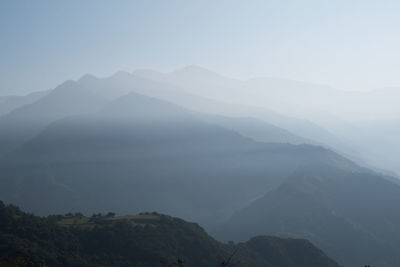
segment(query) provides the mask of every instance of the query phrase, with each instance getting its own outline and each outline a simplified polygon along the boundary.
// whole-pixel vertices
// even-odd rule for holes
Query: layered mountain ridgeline
[[[25,105],[20,105],[8,110],[7,114],[0,116],[0,156],[5,155],[25,142],[33,138],[51,123],[68,116],[94,113],[108,105],[114,100],[131,92],[138,92],[143,95],[150,96],[169,101],[194,110],[208,113],[204,114],[199,113],[203,118],[211,123],[226,126],[244,135],[263,142],[302,143],[313,143],[313,141],[305,139],[267,122],[248,118],[249,112],[238,111],[239,107],[231,106],[211,100],[188,94],[168,84],[160,83],[125,73],[118,73],[110,78],[98,79],[92,76],[84,76],[79,82],[67,81],[53,90],[42,93],[38,92],[32,95],[39,97],[32,100],[30,95],[23,97]],[[236,111],[235,117],[217,116],[208,112],[215,112],[225,114],[232,114],[227,110]],[[0,104],[0,108],[4,108],[7,103],[6,98]],[[275,115],[277,121],[284,121],[283,116]],[[245,116],[247,118],[239,118]]]
[[[46,92],[41,98],[32,103],[21,106],[0,117],[0,156],[5,155],[13,150],[25,142],[28,141],[38,134],[51,123],[59,119],[74,115],[90,113],[97,111],[106,104],[106,101],[100,96],[88,90],[72,81],[67,81],[50,92]]]
[[[266,223],[263,211],[234,216],[223,230],[238,229],[237,217],[246,219],[250,226],[242,231],[247,238],[257,234],[272,233],[307,237],[325,249],[330,256],[336,255],[345,265],[375,262],[377,266],[396,266],[394,244],[399,243],[395,205],[398,201],[398,186],[388,180],[394,180],[362,168],[338,154],[319,146],[275,143],[288,141],[296,144],[304,140],[289,132],[259,120],[243,117],[239,119],[195,112],[161,99],[132,93],[116,98],[101,92],[121,94],[144,86],[142,91],[166,98],[182,103],[191,98],[186,94],[172,94],[173,87],[162,93],[164,84],[145,81],[120,72],[110,81],[88,77],[78,82],[66,82],[36,102],[14,110],[0,118],[0,152],[3,156],[0,160],[0,197],[8,202],[20,205],[25,209],[43,215],[63,213],[73,210],[88,214],[113,210],[120,214],[131,214],[146,210],[153,210],[197,222],[210,230],[225,221],[233,214],[266,194],[270,199],[264,207],[277,207]],[[303,184],[303,174],[300,170],[311,171],[311,177],[320,177]],[[343,196],[343,191],[349,196],[367,197],[369,202],[359,202],[353,198]],[[334,185],[327,191],[325,180]],[[331,197],[326,205],[324,194]],[[139,82],[131,88],[132,79]],[[279,230],[276,225],[284,225],[284,230]],[[370,218],[372,214],[379,214],[379,218]],[[233,233],[232,238],[244,238]],[[361,245],[351,240],[362,240]],[[368,205],[380,211],[375,213]]]
[[[366,263],[376,266],[400,266],[399,250],[400,234],[398,227],[400,223],[400,215],[396,203],[400,203],[400,186],[375,174],[368,172],[348,172],[323,165],[302,168],[295,172],[281,185],[235,214],[225,225],[215,232],[216,236],[222,239],[244,240],[256,234],[277,235],[283,237],[289,236],[308,239],[320,247],[330,256],[347,266],[362,266]]]
[[[213,72],[197,66],[190,66],[165,75],[151,70],[137,70],[132,74],[125,72],[120,72],[108,78],[100,79],[88,74],[78,81],[80,85],[109,99],[114,99],[130,92],[134,92],[164,100],[199,112],[215,114],[231,117],[257,118],[258,122],[250,120],[245,123],[241,120],[234,124],[232,120],[222,120],[214,117],[213,122],[220,123],[224,127],[228,125],[234,130],[241,134],[263,142],[272,142],[322,144],[355,156],[357,153],[332,134],[319,126],[307,120],[285,116],[271,109],[264,101],[262,105],[248,105],[248,96],[254,97],[254,90],[245,87],[243,82],[221,76]],[[267,85],[264,91],[274,90],[275,83]],[[271,100],[272,98],[260,95],[257,99],[263,101]],[[304,88],[304,83],[299,83],[300,87]]]
[[[273,237],[261,236],[255,237],[244,243],[232,244],[223,244],[213,239],[200,227],[194,223],[190,223],[180,219],[155,213],[144,213],[134,216],[115,217],[113,212],[103,216],[99,214],[91,217],[86,217],[81,214],[56,215],[45,217],[40,217],[28,214],[11,205],[5,205],[0,200],[0,266],[165,266],[182,260],[184,266],[259,266],[267,267],[271,266],[288,267],[337,267],[338,265],[308,241],[299,239],[284,239]],[[228,265],[221,265],[224,261]]]
[[[267,131],[271,123],[275,128],[288,130],[291,134],[274,135],[272,130],[272,137],[277,136],[278,138],[266,138],[258,134],[257,125],[255,130],[247,130],[240,126],[232,129],[244,135],[263,141],[298,143],[304,143],[322,144],[336,150],[361,164],[384,169],[397,170],[396,153],[392,140],[388,142],[379,137],[388,134],[382,129],[377,137],[370,133],[381,127],[368,128],[367,131],[340,118],[334,113],[352,113],[356,112],[363,116],[374,113],[366,118],[374,118],[373,114],[380,114],[384,109],[389,108],[383,113],[388,113],[392,117],[398,109],[396,100],[397,92],[393,89],[383,89],[370,92],[345,92],[316,84],[272,78],[260,78],[243,81],[227,78],[197,66],[191,66],[169,73],[161,73],[150,70],[138,70],[133,73],[121,72],[107,78],[97,78],[92,75],[85,75],[76,83],[76,87],[82,87],[103,98],[111,100],[130,92],[134,92],[159,98],[194,110],[228,116],[257,118],[267,122]],[[0,98],[0,115],[4,108],[7,112],[46,95],[39,93],[33,98],[29,96],[19,97],[21,103],[9,106],[5,100],[11,100],[16,97]],[[386,103],[378,109],[375,103]],[[354,109],[354,103],[364,112]],[[4,149],[0,142],[0,156]],[[337,109],[338,106],[344,107],[345,101],[347,108]]]
[[[34,92],[24,96],[0,96],[0,116],[8,113],[15,109],[16,109],[25,105],[33,103],[37,101],[45,96],[50,92],[48,91],[41,91],[37,92]]]
[[[130,213],[144,210],[155,210],[197,221],[206,226],[214,225],[227,218],[235,211],[266,192],[277,186],[292,172],[300,166],[318,162],[349,170],[358,170],[357,166],[348,160],[322,147],[271,143],[261,143],[242,136],[231,130],[203,121],[202,116],[167,102],[137,94],[131,93],[112,102],[95,114],[69,117],[52,123],[38,135],[10,153],[0,163],[1,176],[0,183],[0,193],[5,200],[22,206],[32,211],[44,214],[66,212],[72,209],[90,213],[99,211],[114,210],[119,213]]]
[[[243,124],[240,120],[237,128],[230,119],[229,124],[234,129],[240,133],[242,129],[246,130],[242,133],[256,139],[260,137],[260,141],[294,143],[311,143],[328,144],[337,148],[339,145],[335,137],[316,125],[305,120],[301,120],[284,116],[264,107],[256,107],[238,104],[232,104],[207,97],[202,96],[201,90],[192,92],[191,85],[186,85],[180,86],[180,83],[158,78],[153,75],[143,75],[143,71],[138,71],[133,74],[125,72],[119,72],[112,76],[107,78],[97,78],[92,75],[85,75],[77,82],[70,81],[57,87],[47,97],[47,94],[41,94],[46,101],[38,101],[34,102],[31,109],[27,110],[21,105],[15,107],[21,107],[7,111],[17,112],[20,117],[23,114],[28,117],[35,113],[34,109],[40,109],[45,110],[48,102],[53,102],[53,98],[57,98],[53,92],[62,91],[67,86],[75,87],[70,90],[75,92],[82,91],[86,94],[89,90],[97,98],[101,98],[107,100],[113,100],[129,93],[134,92],[148,96],[159,98],[184,107],[201,112],[216,114],[232,117],[252,117],[260,119],[255,125],[255,131],[247,128],[252,127],[254,123],[247,123],[246,128],[240,126]],[[69,106],[71,108],[75,106],[74,100],[86,100],[79,103],[86,102],[88,106],[87,113],[92,104],[85,95],[80,97],[72,92],[71,95],[64,95],[65,103],[59,103],[61,107]],[[82,106],[78,105],[78,107],[73,114],[81,112]],[[62,115],[58,111],[59,107],[55,106],[55,114]],[[0,155],[4,150],[0,143]],[[260,125],[264,134],[260,136]],[[4,128],[10,128],[11,124],[7,124]],[[0,130],[3,123],[0,119]],[[215,121],[219,122],[222,118],[219,118]],[[0,101],[0,110],[3,105]],[[24,128],[24,132],[27,132],[27,128]],[[200,71],[198,75],[203,76]],[[264,123],[265,127],[259,124]],[[94,100],[94,104],[99,103]],[[49,111],[49,116],[53,113]],[[182,74],[187,73],[184,70]],[[280,131],[281,135],[277,135]],[[253,137],[252,133],[256,133]]]

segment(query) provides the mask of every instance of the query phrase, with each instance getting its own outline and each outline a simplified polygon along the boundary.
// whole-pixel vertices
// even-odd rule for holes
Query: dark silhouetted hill
[[[55,215],[47,217],[38,217],[31,214],[24,213],[15,206],[5,205],[0,200],[0,266],[7,266],[164,266],[182,260],[185,266],[218,266],[224,261],[231,261],[229,266],[298,267],[337,267],[338,265],[308,241],[297,239],[284,239],[272,237],[256,237],[244,243],[236,244],[223,244],[213,239],[200,227],[194,223],[190,223],[180,219],[155,213],[144,213],[134,216],[115,217],[112,213],[87,217],[80,214]]]

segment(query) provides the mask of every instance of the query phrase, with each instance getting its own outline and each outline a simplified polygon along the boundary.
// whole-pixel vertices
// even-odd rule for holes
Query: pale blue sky
[[[167,71],[192,64],[196,64],[233,77],[246,78],[257,76],[273,76],[321,83],[344,89],[365,89],[388,86],[400,86],[400,1],[326,1],[322,0],[308,1],[253,1],[211,0],[186,1],[162,0],[125,1],[75,0],[61,1],[1,0],[0,8],[0,95],[24,93],[52,88],[67,79],[76,79],[88,72],[100,76],[107,76],[119,70],[133,71],[138,68],[150,68]]]

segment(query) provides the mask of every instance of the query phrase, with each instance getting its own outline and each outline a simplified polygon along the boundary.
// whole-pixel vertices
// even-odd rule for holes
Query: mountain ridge
[[[238,239],[255,234],[265,234],[296,237],[310,239],[328,254],[347,266],[358,266],[366,261],[377,266],[395,266],[400,260],[395,256],[400,238],[396,225],[400,222],[400,217],[396,214],[395,207],[391,204],[400,201],[400,186],[371,172],[347,172],[324,165],[322,166],[304,167],[295,172],[282,184],[247,206],[233,215],[226,225],[221,226],[221,231],[231,238],[235,234]]]
[[[290,267],[339,267],[336,263],[308,241],[297,239],[283,239],[275,237],[256,237],[246,242],[238,244],[223,244],[213,239],[197,224],[187,222],[181,219],[155,213],[144,213],[134,216],[124,216],[116,217],[112,212],[105,215],[96,214],[91,217],[86,217],[81,214],[54,215],[44,218],[25,213],[11,205],[5,205],[0,200],[0,264],[9,264],[14,265],[29,264],[47,266],[66,266],[161,266],[176,263],[180,261],[186,266],[216,266],[224,262],[244,267],[257,266],[271,267],[275,266]]]

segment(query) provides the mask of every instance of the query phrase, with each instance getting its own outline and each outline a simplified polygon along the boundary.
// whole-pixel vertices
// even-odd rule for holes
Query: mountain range
[[[240,81],[227,78],[195,66],[167,74],[142,69],[133,73],[120,72],[108,78],[97,78],[88,74],[77,81],[69,81],[31,101],[29,97],[0,116],[0,196],[5,202],[20,205],[23,209],[43,215],[81,211],[87,214],[113,210],[118,214],[132,214],[147,210],[168,214],[199,223],[216,238],[223,240],[245,241],[256,235],[273,235],[308,239],[341,264],[353,267],[368,263],[375,266],[390,267],[399,265],[397,245],[400,241],[400,232],[396,227],[400,222],[396,207],[400,197],[400,184],[390,171],[381,170],[382,165],[369,169],[374,157],[364,157],[357,145],[307,120],[283,115],[268,108],[270,101],[276,101],[262,95],[258,86],[263,80]],[[276,87],[283,86],[288,89],[281,94],[288,95],[296,88],[308,87],[312,95],[320,86],[279,80],[269,80]],[[250,96],[259,97],[259,106],[252,106],[242,96],[243,90]],[[256,239],[247,244],[252,245],[264,241]],[[323,87],[334,95],[335,90]],[[266,98],[268,103],[260,103]]]

